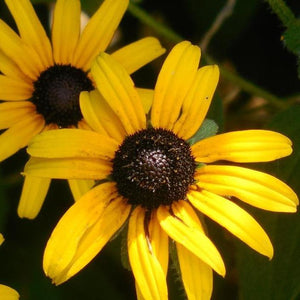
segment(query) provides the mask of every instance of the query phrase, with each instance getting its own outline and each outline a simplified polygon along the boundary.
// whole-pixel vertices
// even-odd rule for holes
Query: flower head
[[[28,144],[33,137],[42,131],[64,127],[78,128],[85,129],[89,128],[81,113],[79,105],[79,96],[82,91],[90,91],[94,89],[94,84],[89,72],[92,61],[99,52],[106,50],[119,23],[128,5],[128,0],[105,0],[89,21],[81,34],[80,29],[80,17],[81,9],[79,0],[57,0],[55,7],[50,41],[33,8],[30,0],[5,0],[7,5],[15,21],[19,31],[19,35],[12,30],[7,24],[0,20],[0,85],[0,119],[0,129],[6,129],[0,136],[0,161],[6,159]],[[122,63],[130,74],[164,52],[157,40],[150,37],[131,44],[112,54],[116,59]],[[20,217],[34,218],[40,209],[49,186],[51,180],[32,177],[26,177],[18,210]],[[75,199],[90,188],[93,181],[78,181],[69,181]]]
[[[258,252],[271,258],[273,254],[272,244],[264,230],[250,215],[231,200],[232,196],[257,207],[272,211],[295,212],[299,200],[294,192],[283,182],[267,174],[242,167],[222,164],[210,164],[217,161],[254,162],[268,161],[289,155],[292,151],[290,139],[278,133],[264,130],[251,130],[232,132],[204,138],[192,145],[188,144],[203,122],[211,102],[219,77],[218,66],[206,66],[199,69],[200,49],[185,41],[175,46],[166,59],[158,77],[153,96],[153,102],[148,122],[139,96],[126,70],[109,55],[102,53],[95,61],[91,70],[98,90],[82,93],[80,99],[81,110],[86,121],[95,132],[90,131],[66,129],[43,133],[35,138],[27,150],[32,157],[25,168],[26,173],[38,176],[61,178],[87,178],[101,180],[101,184],[93,188],[73,205],[60,220],[49,239],[44,256],[44,271],[58,285],[74,275],[90,261],[128,220],[128,237],[127,242],[130,265],[136,280],[137,294],[146,299],[167,299],[166,275],[168,267],[169,237],[174,241],[184,286],[189,299],[209,299],[212,291],[212,269],[224,277],[225,268],[221,255],[206,234],[197,212],[205,215],[217,222]]]

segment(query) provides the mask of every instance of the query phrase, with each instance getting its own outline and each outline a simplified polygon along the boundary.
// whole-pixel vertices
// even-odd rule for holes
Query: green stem
[[[295,20],[295,17],[293,13],[288,6],[286,6],[285,2],[282,0],[267,0],[270,6],[273,11],[279,18],[285,27],[289,27]]]
[[[220,71],[222,76],[229,81],[232,82],[238,86],[243,90],[251,94],[256,94],[254,95],[260,96],[269,101],[269,103],[276,107],[280,109],[286,108],[288,104],[283,101],[271,93],[259,87],[238,75],[230,71],[224,67],[220,66]],[[162,23],[160,23],[142,9],[135,4],[130,2],[128,9],[129,12],[143,23],[154,29],[158,34],[172,42],[177,43],[185,39]],[[208,56],[202,53],[204,60],[211,64],[217,64],[214,60]]]
[[[175,32],[168,28],[168,27],[161,24],[151,16],[148,14],[142,9],[135,4],[131,2],[130,3],[128,7],[128,11],[134,16],[145,24],[154,29],[157,33],[171,41],[177,43],[183,40],[183,38]]]

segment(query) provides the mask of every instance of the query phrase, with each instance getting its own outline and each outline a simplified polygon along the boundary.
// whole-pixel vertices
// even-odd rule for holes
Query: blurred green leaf
[[[197,131],[188,141],[189,144],[192,145],[201,140],[208,137],[215,135],[218,131],[218,126],[215,122],[215,121],[209,119],[205,119],[200,127]]]
[[[256,218],[265,229],[270,237],[274,247],[274,257],[272,261],[268,262],[266,258],[254,253],[247,246],[239,245],[238,250],[238,270],[240,277],[240,289],[241,299],[285,300],[299,299],[300,291],[300,215],[299,211],[295,214],[282,214],[264,211],[260,211],[253,209],[246,209],[252,211],[252,215]],[[300,106],[295,106],[274,117],[267,128],[273,130],[278,131],[288,136],[293,142],[293,153],[291,156],[269,164],[264,165],[264,170],[274,175],[289,184],[299,196],[300,192],[300,185],[299,181],[300,175]]]

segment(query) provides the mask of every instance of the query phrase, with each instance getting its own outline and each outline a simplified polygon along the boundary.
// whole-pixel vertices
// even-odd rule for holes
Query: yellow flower
[[[120,21],[128,5],[128,0],[105,0],[89,21],[81,34],[80,31],[80,19],[81,9],[79,0],[58,0],[55,5],[52,28],[51,43],[29,0],[5,0],[7,5],[15,21],[19,31],[19,35],[12,30],[7,24],[0,20],[0,85],[0,116],[0,129],[7,129],[0,136],[0,161],[9,157],[28,144],[31,139],[40,132],[61,127],[76,127],[84,129],[90,128],[83,119],[79,106],[79,95],[81,91],[91,91],[94,85],[89,72],[92,61],[96,55],[107,48]],[[155,38],[148,37],[131,44],[113,53],[116,60],[120,61],[130,74],[165,52]],[[38,214],[50,184],[50,179],[43,179],[28,176],[25,180],[18,210],[18,214],[22,217],[33,218]],[[91,187],[93,181],[81,181],[73,180],[68,182],[76,199]]]
[[[283,182],[267,174],[242,167],[221,164],[211,165],[214,161],[253,162],[269,161],[289,155],[292,151],[290,139],[278,133],[264,130],[249,130],[226,133],[203,139],[191,146],[186,141],[194,135],[202,123],[209,107],[219,78],[218,66],[206,66],[199,69],[200,49],[186,41],[175,46],[166,59],[158,77],[154,92],[152,108],[148,123],[138,94],[131,79],[124,68],[107,54],[101,53],[92,66],[91,71],[99,91],[83,92],[80,98],[82,112],[88,124],[96,132],[67,129],[43,133],[35,138],[27,150],[32,157],[25,168],[25,173],[37,176],[60,178],[85,178],[101,180],[102,183],[93,188],[74,204],[59,221],[48,242],[44,256],[44,271],[57,284],[61,284],[87,265],[129,218],[127,241],[129,260],[136,282],[138,299],[168,299],[166,279],[168,266],[169,236],[176,247],[183,283],[189,299],[209,299],[212,291],[212,269],[224,277],[225,268],[221,255],[206,234],[196,212],[203,213],[217,222],[258,252],[271,258],[273,254],[272,245],[267,235],[253,217],[228,198],[232,196],[257,207],[273,211],[295,212],[298,201],[296,194]]]
[[[13,289],[5,285],[0,284],[0,299],[3,300],[15,300],[19,299],[19,294]],[[0,232],[0,246],[4,241],[4,239],[2,234]]]

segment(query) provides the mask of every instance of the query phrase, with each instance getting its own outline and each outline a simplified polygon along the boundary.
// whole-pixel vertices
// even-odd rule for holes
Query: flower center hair
[[[39,77],[34,83],[34,90],[31,101],[35,104],[38,113],[42,114],[45,120],[46,124],[54,123],[61,127],[66,127],[77,124],[82,118],[82,116],[79,105],[79,96],[81,91],[89,91],[93,89],[93,86],[91,81],[83,70],[77,68],[70,65],[54,65],[41,73]]]
[[[113,167],[112,176],[116,183],[119,194],[127,198],[129,203],[135,205],[141,205],[150,210],[161,205],[169,205],[178,200],[185,199],[188,188],[194,181],[194,174],[196,166],[195,160],[191,153],[190,146],[182,139],[178,137],[171,131],[159,128],[159,129],[150,128],[148,129],[139,131],[134,134],[127,137],[116,152],[113,162]]]

